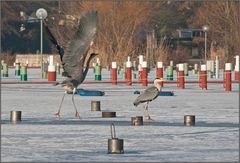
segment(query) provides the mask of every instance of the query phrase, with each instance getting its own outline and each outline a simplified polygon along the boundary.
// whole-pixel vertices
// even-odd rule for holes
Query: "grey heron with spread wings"
[[[135,105],[133,106],[137,106],[142,103],[144,104],[144,108],[147,112],[148,114],[147,119],[150,120],[151,120],[151,118],[148,112],[148,108],[149,102],[150,102],[155,99],[159,96],[159,92],[161,92],[162,88],[160,84],[158,83],[165,81],[163,78],[156,78],[154,81],[154,86],[148,88],[136,98],[133,104]]]
[[[80,118],[80,115],[75,104],[74,100],[74,96],[78,86],[85,80],[89,67],[90,61],[98,54],[94,53],[91,53],[90,56],[86,62],[86,66],[84,69],[84,64],[89,50],[92,45],[96,35],[97,25],[97,12],[98,11],[94,10],[87,11],[81,16],[79,25],[73,39],[69,42],[65,51],[59,44],[55,38],[46,24],[44,23],[45,28],[50,40],[55,46],[60,56],[64,72],[63,71],[63,76],[67,77],[65,80],[59,83],[56,83],[56,85],[61,84],[64,89],[64,94],[61,101],[58,111],[56,114],[56,118],[60,119],[60,112],[65,95],[69,91],[73,92],[72,97],[72,101],[76,112],[75,115],[76,118]]]

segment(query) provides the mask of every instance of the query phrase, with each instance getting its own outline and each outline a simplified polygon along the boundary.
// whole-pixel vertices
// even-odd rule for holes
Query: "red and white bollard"
[[[185,87],[184,71],[184,64],[179,64],[178,67],[178,74],[179,88],[184,89]]]
[[[159,78],[163,78],[163,63],[161,62],[157,62],[157,67],[156,72],[157,70],[156,75],[156,77]],[[162,82],[160,84],[163,88],[163,82]]]
[[[203,90],[207,90],[207,70],[206,65],[201,65],[200,80],[201,78],[201,87]]]
[[[139,63],[141,66],[144,58],[143,55],[139,55]]]
[[[147,77],[148,79],[147,68],[147,62],[145,61],[143,61],[142,66],[142,73],[141,77],[142,81],[142,86],[148,86],[148,81]]]
[[[239,71],[239,55],[237,55],[236,57],[235,55],[236,61],[234,72],[234,80],[237,81],[239,80],[239,74],[240,76]]]
[[[139,82],[142,82],[142,65],[140,63],[138,66],[138,78]]]
[[[176,72],[177,84],[177,88],[179,88],[179,64],[176,64]]]
[[[132,64],[130,60],[130,58],[128,58],[128,61],[126,63],[126,84],[128,85],[132,85]]]
[[[157,70],[156,77],[159,78],[163,78],[163,63],[161,62],[157,62]]]
[[[117,85],[117,63],[116,62],[112,62],[111,76],[112,81],[112,85]]]
[[[226,63],[225,66],[225,91],[230,92],[232,90],[231,83],[232,83],[231,78],[231,70],[232,64],[230,63]]]
[[[56,81],[56,68],[54,64],[53,63],[53,56],[51,56],[53,55],[49,56],[49,60],[48,71],[48,81]]]

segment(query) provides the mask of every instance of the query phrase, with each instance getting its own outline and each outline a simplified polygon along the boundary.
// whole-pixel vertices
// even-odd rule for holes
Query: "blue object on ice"
[[[174,96],[174,93],[169,91],[161,91],[163,92],[159,92],[159,96]]]
[[[77,94],[81,96],[103,96],[105,93],[103,91],[91,90],[77,89]]]
[[[134,94],[140,94],[140,91],[134,91]]]

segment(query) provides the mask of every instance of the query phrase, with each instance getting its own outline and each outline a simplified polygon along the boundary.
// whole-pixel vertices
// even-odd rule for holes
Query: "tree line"
[[[162,60],[166,62],[173,60],[176,62],[182,62],[189,58],[184,48],[174,48],[168,44],[164,44],[165,38],[178,37],[177,29],[192,28],[202,28],[203,24],[209,26],[207,43],[208,47],[208,58],[213,60],[217,54],[221,60],[225,62],[234,62],[234,55],[239,55],[240,51],[240,22],[239,18],[240,12],[240,2],[227,0],[221,1],[176,1],[172,0],[160,1],[139,1],[135,0],[123,1],[101,1],[103,0],[93,1],[88,0],[84,1],[45,1],[41,2],[33,1],[1,1],[1,24],[2,54],[29,53],[36,52],[39,47],[39,23],[31,23],[25,24],[27,29],[22,32],[18,31],[22,23],[19,15],[20,11],[24,11],[28,15],[35,16],[35,11],[39,8],[45,8],[48,12],[48,16],[46,22],[62,46],[66,47],[68,42],[73,36],[78,24],[78,21],[84,11],[88,9],[97,9],[99,15],[96,42],[92,50],[97,51],[103,64],[108,64],[112,61],[117,61],[121,62],[126,60],[128,55],[136,61],[139,54],[146,56],[147,42],[147,33],[154,30],[157,42],[156,53],[153,57],[154,60]],[[55,49],[47,39],[44,35],[44,53],[56,53]]]

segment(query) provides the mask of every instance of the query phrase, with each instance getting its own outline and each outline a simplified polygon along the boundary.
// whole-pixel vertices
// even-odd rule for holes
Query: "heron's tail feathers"
[[[140,102],[136,101],[133,103],[136,108],[139,104],[139,103]]]

